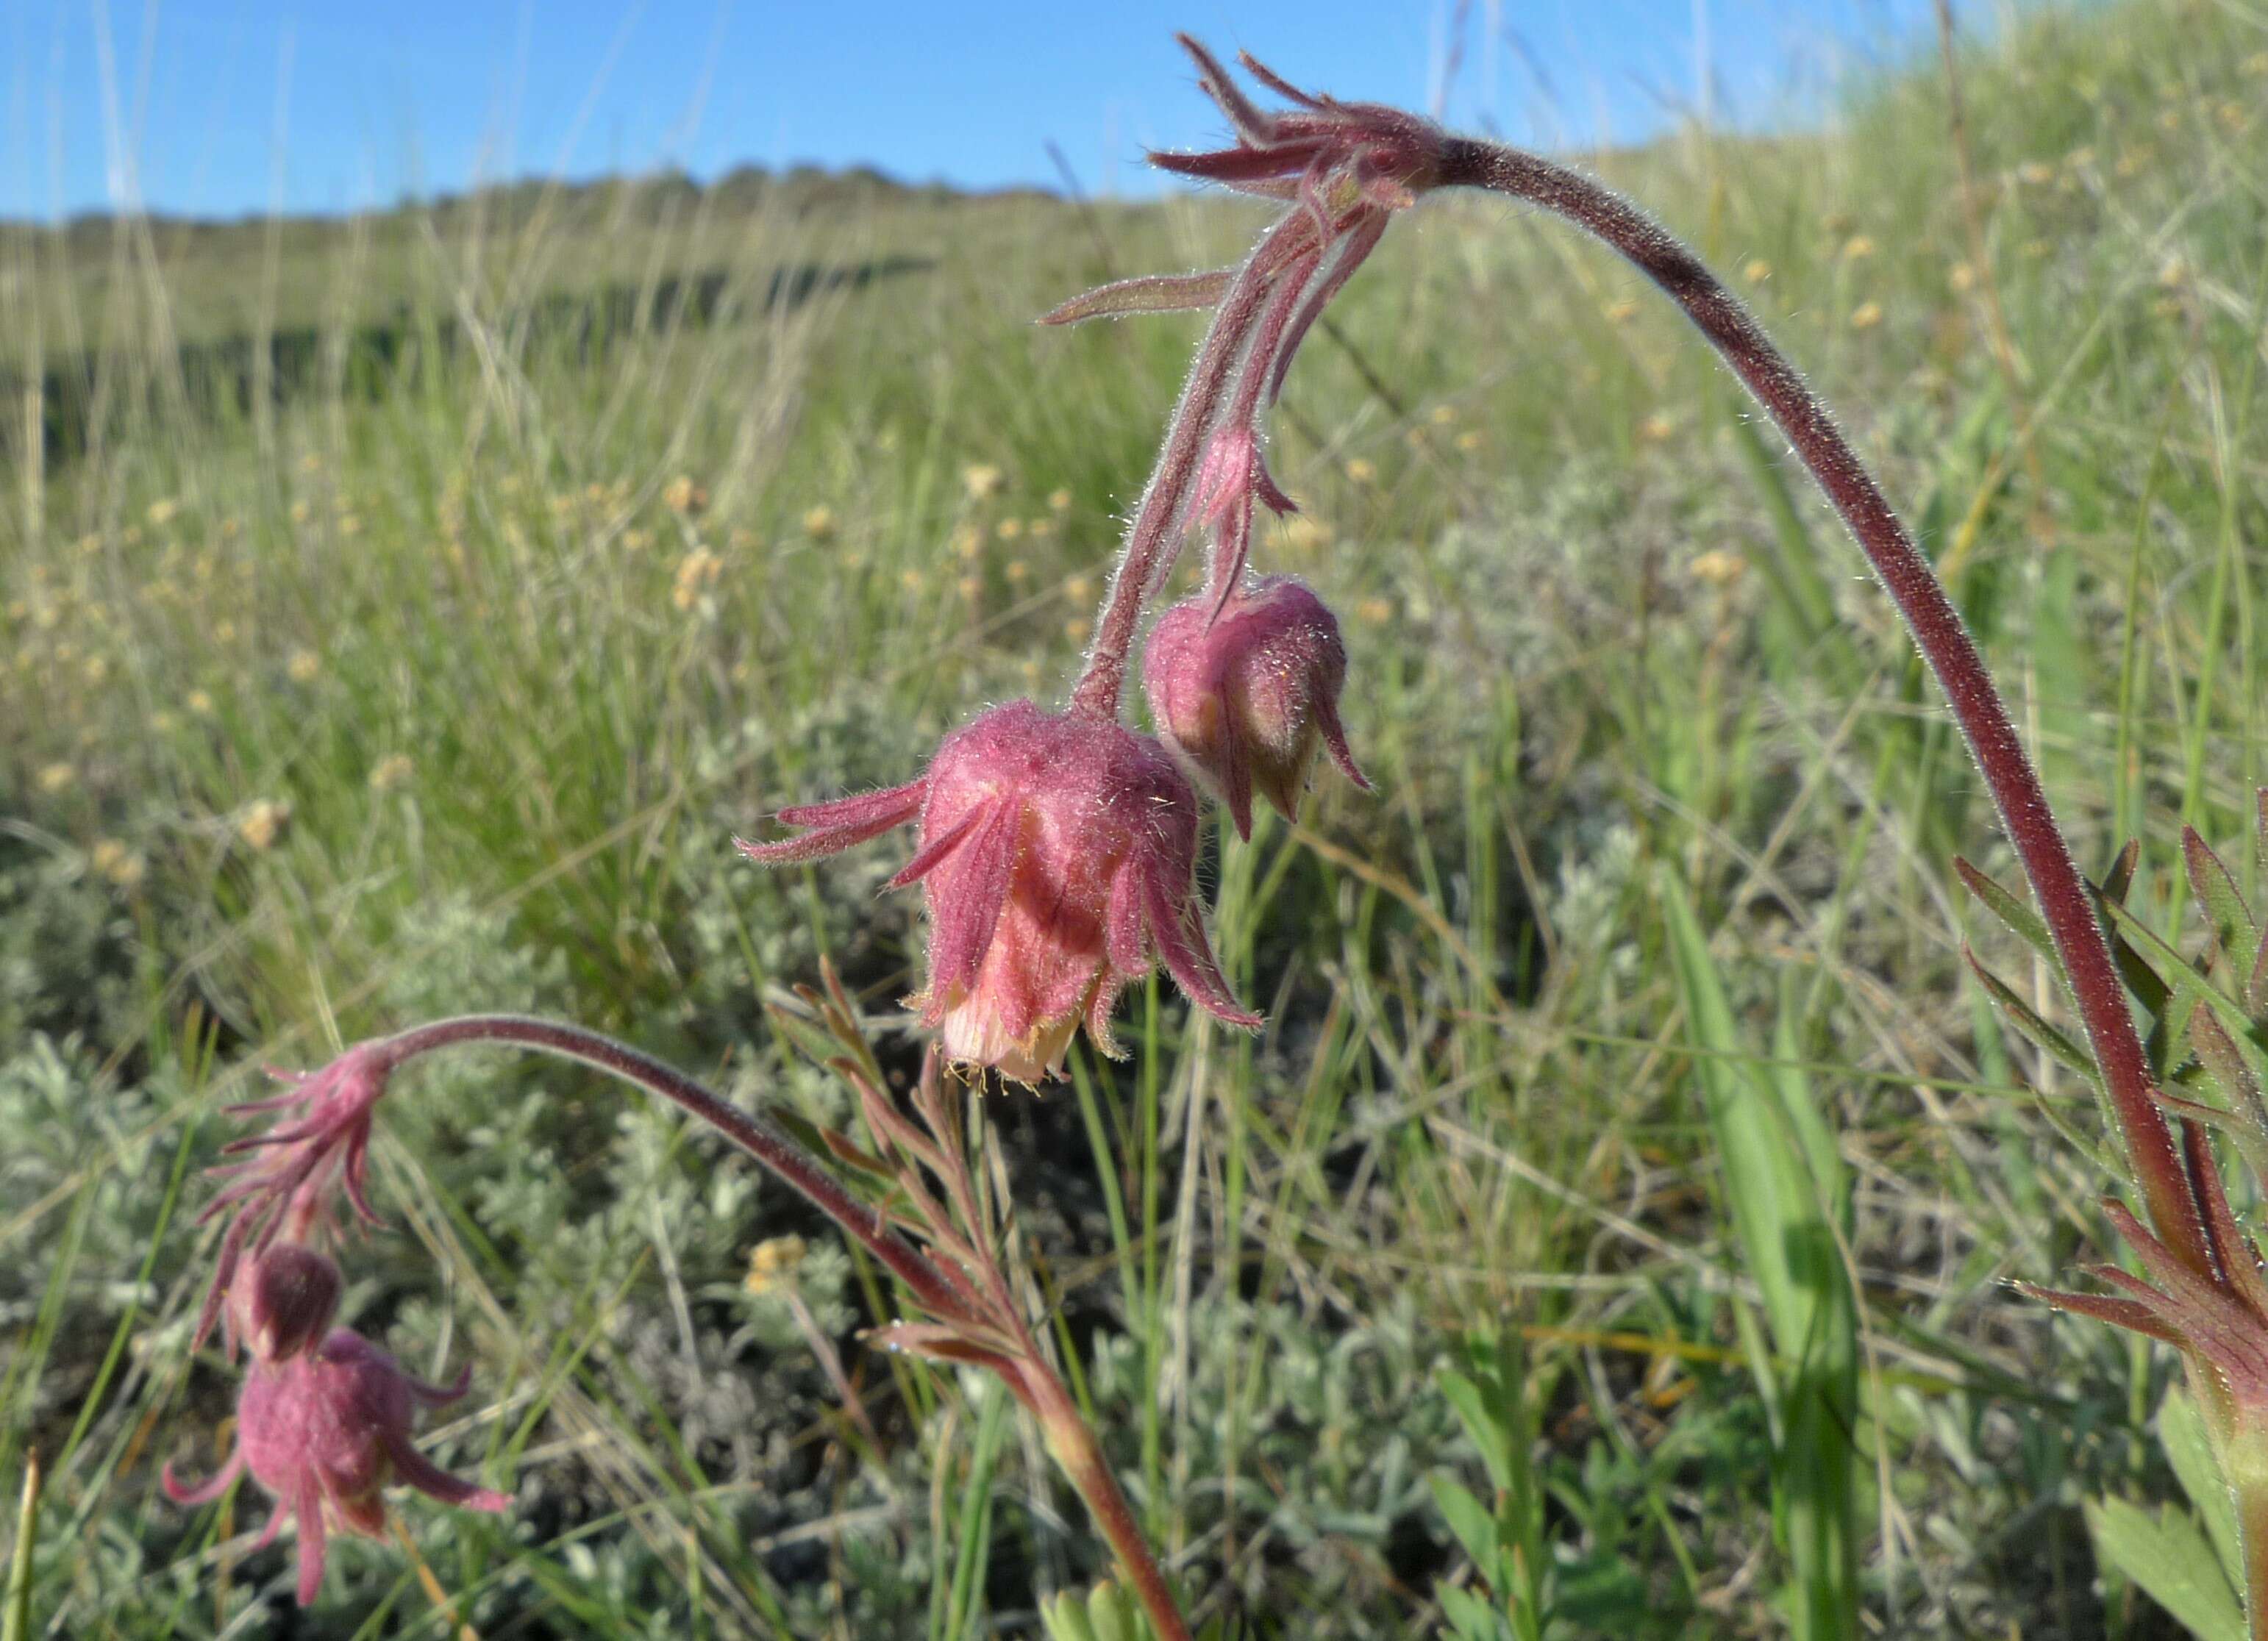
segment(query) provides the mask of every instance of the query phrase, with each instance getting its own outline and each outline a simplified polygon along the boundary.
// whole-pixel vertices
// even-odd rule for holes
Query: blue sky
[[[1711,117],[1752,126],[1813,118],[1838,74],[1929,45],[1929,0],[1014,0],[1011,3],[636,0],[1,0],[0,217],[52,217],[136,198],[154,209],[200,215],[347,210],[525,173],[578,175],[676,164],[704,178],[739,163],[873,164],[902,178],[983,187],[1057,180],[1047,144],[1056,143],[1089,190],[1143,191],[1142,148],[1202,144],[1221,134],[1170,36],[1187,28],[1224,50],[1248,46],[1294,79],[1349,96],[1432,107],[1461,15],[1465,45],[1446,109],[1452,122],[1563,147],[1641,138],[1700,109],[1705,76]]]

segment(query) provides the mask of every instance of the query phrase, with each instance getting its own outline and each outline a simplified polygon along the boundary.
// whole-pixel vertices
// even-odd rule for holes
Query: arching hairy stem
[[[2160,1237],[2183,1263],[2203,1274],[2213,1270],[2210,1247],[2102,925],[2040,781],[1976,647],[1939,579],[1827,411],[1742,305],[1690,250],[1649,216],[1600,184],[1552,162],[1500,144],[1451,136],[1444,141],[1438,182],[1478,188],[1535,204],[1576,224],[1624,256],[1679,305],[1771,416],[1858,540],[1946,695],[2029,879],[2064,968],[2124,1138],[2133,1175]]]

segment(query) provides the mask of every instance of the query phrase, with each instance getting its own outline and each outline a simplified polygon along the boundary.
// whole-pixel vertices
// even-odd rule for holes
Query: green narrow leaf
[[[2060,959],[2042,918],[2011,893],[1962,857],[1955,857],[1955,871],[1971,894],[2015,934],[2047,960],[2060,977],[2062,971]]]
[[[2100,1073],[2090,1056],[2068,1036],[2045,1021],[2002,981],[1982,965],[1971,948],[1964,941],[1962,953],[1994,1004],[2021,1034],[2062,1063],[2100,1085]]]
[[[2213,1450],[2203,1420],[2188,1392],[2177,1387],[2169,1391],[2160,1409],[2158,1429],[2162,1446],[2185,1492],[2201,1519],[2233,1590],[2241,1586],[2243,1577],[2242,1542],[2230,1491]]]
[[[1483,1599],[1468,1590],[1444,1583],[1436,1583],[1436,1595],[1454,1633],[1462,1641],[1500,1641],[1503,1631],[1498,1616]]]
[[[1428,1479],[1437,1506],[1477,1572],[1492,1586],[1500,1582],[1500,1547],[1497,1525],[1490,1510],[1472,1493],[1445,1474],[1434,1473]]]
[[[1507,1435],[1493,1411],[1488,1407],[1484,1391],[1472,1380],[1453,1371],[1444,1371],[1440,1377],[1440,1389],[1454,1409],[1471,1441],[1479,1451],[1487,1468],[1492,1487],[1501,1491],[1513,1485],[1506,1452]]]
[[[2106,1498],[2086,1507],[2087,1519],[2099,1552],[2202,1641],[2249,1641],[2240,1601],[2222,1570],[2220,1562],[2191,1516],[2170,1506],[2156,1519],[2125,1501]]]
[[[1042,1618],[1051,1641],[1097,1641],[1087,1618],[1086,1602],[1075,1593],[1067,1591],[1059,1593],[1042,1606]]]
[[[1852,1432],[1856,1424],[1856,1303],[1830,1212],[1843,1194],[1841,1162],[1818,1117],[1808,1078],[1799,1071],[1786,1079],[1765,1077],[1731,1012],[1690,894],[1674,872],[1665,869],[1660,879],[1671,954],[1689,1023],[1709,1127],[1720,1157],[1728,1211],[1762,1297],[1776,1352],[1785,1362],[1774,1502],[1794,1581],[1793,1626],[1800,1641],[1828,1641],[1857,1636],[1859,1618],[1857,1520]]]
[[[4,1613],[0,1613],[0,1641],[27,1641],[31,1632],[31,1599],[33,1571],[42,1489],[42,1472],[37,1450],[26,1453],[16,1536],[6,1588]]]

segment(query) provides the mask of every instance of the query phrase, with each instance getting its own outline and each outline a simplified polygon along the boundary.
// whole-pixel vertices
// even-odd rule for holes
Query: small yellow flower
[[[1020,539],[1024,532],[1023,520],[1011,517],[1001,520],[997,527],[996,533],[998,539],[1005,542],[1013,541]]]
[[[304,684],[311,682],[320,674],[321,668],[320,658],[314,651],[304,647],[294,650],[287,661],[287,673],[293,681]]]
[[[76,543],[77,549],[83,556],[91,557],[99,554],[102,545],[102,539],[98,534],[90,532],[82,535]]]
[[[1430,419],[1436,426],[1447,426],[1454,423],[1458,416],[1458,410],[1454,405],[1444,403],[1434,406],[1430,414]]]
[[[406,784],[414,773],[414,764],[408,754],[395,753],[382,759],[373,767],[369,776],[369,785],[373,791],[385,792]]]
[[[1054,536],[1057,527],[1056,521],[1052,518],[1038,517],[1026,521],[1024,528],[1027,537],[1035,540],[1043,540]]]
[[[1007,579],[1013,585],[1020,585],[1027,578],[1030,572],[1030,566],[1023,560],[1015,560],[1005,565],[1004,572]]]
[[[358,514],[347,512],[340,515],[337,520],[337,527],[341,536],[351,538],[359,534],[362,526]]]
[[[1372,596],[1362,600],[1356,604],[1354,613],[1359,620],[1368,625],[1382,625],[1393,618],[1393,607],[1389,600],[1381,596]]]
[[[196,688],[189,691],[184,698],[184,704],[192,714],[201,717],[210,717],[215,710],[215,704],[210,694],[202,688]]]
[[[304,525],[311,515],[310,504],[306,500],[295,500],[290,506],[288,512],[291,522],[296,525]]]
[[[238,629],[234,620],[224,619],[216,623],[212,630],[217,642],[225,644],[232,643],[238,636]]]
[[[151,715],[150,725],[152,732],[158,736],[169,736],[179,728],[179,718],[173,711],[162,709]]]
[[[1093,580],[1087,575],[1080,574],[1068,578],[1063,585],[1064,596],[1074,603],[1084,603],[1094,598],[1095,590]]]
[[[2017,174],[2021,182],[2030,186],[2041,186],[2053,180],[2054,173],[2052,167],[2043,162],[2029,161],[2019,167]]]
[[[832,539],[836,532],[836,519],[831,509],[821,504],[809,509],[803,514],[802,526],[805,533],[816,541],[825,541]]]
[[[985,539],[983,530],[976,525],[965,524],[956,528],[949,540],[950,549],[959,557],[971,561],[977,559],[983,553]]]
[[[1847,240],[1843,249],[1844,259],[1848,261],[1854,261],[1871,257],[1876,250],[1875,242],[1867,234],[1856,234]]]
[[[971,502],[982,502],[998,493],[1005,484],[1005,474],[998,465],[979,463],[964,467],[962,476],[965,490]]]
[[[1622,298],[1607,305],[1602,309],[1603,315],[1609,322],[1618,324],[1624,323],[1635,316],[1639,309],[1639,303],[1634,298]]]
[[[1347,479],[1357,485],[1366,485],[1376,478],[1376,468],[1373,463],[1366,458],[1357,457],[1349,460],[1345,464],[1344,470]]]
[[[1665,413],[1656,412],[1641,420],[1638,428],[1638,436],[1649,442],[1661,443],[1670,438],[1675,430],[1675,424],[1671,417]]]
[[[721,556],[705,548],[700,548],[687,555],[677,566],[672,596],[673,603],[681,612],[689,612],[694,608],[705,591],[715,585],[720,577],[723,563]]]
[[[58,794],[70,788],[77,782],[77,775],[75,767],[67,762],[56,762],[45,766],[38,772],[37,784],[41,792],[51,795]]]
[[[1454,442],[1456,447],[1460,452],[1469,453],[1481,450],[1484,442],[1483,434],[1477,430],[1467,430],[1458,435]]]
[[[902,585],[908,592],[918,593],[924,589],[926,578],[919,568],[909,567],[902,571],[900,578]]]
[[[749,1253],[747,1273],[743,1282],[747,1292],[758,1297],[767,1297],[792,1284],[807,1253],[807,1245],[802,1237],[792,1234],[770,1238],[756,1245]]]
[[[91,686],[99,686],[106,680],[109,668],[108,659],[99,654],[90,656],[85,664],[83,671],[85,682]]]
[[[1965,261],[1955,262],[1949,271],[1948,280],[1949,287],[1955,292],[1967,292],[1974,287],[1977,278],[1976,269],[1970,263]]]
[[[145,863],[123,843],[115,839],[105,838],[97,841],[90,851],[89,863],[95,872],[117,887],[129,889],[139,884],[145,873]]]
[[[1743,276],[1750,283],[1760,283],[1770,278],[1773,271],[1772,264],[1764,258],[1756,257],[1749,260],[1744,266]]]
[[[1696,579],[1715,586],[1729,586],[1740,579],[1748,569],[1747,560],[1737,552],[1718,548],[1696,556],[1689,566],[1690,571]]]
[[[1083,616],[1071,619],[1064,623],[1064,631],[1065,637],[1073,644],[1084,644],[1091,634],[1093,628],[1092,620]]]
[[[172,521],[179,511],[178,502],[172,498],[162,498],[151,504],[145,513],[146,521],[153,528],[161,527]]]
[[[1038,659],[1027,657],[1020,663],[1020,671],[1027,686],[1035,688],[1042,679],[1043,670]]]
[[[1071,491],[1067,488],[1058,488],[1050,493],[1047,502],[1050,509],[1058,513],[1065,512],[1071,508],[1073,499]]]
[[[2066,155],[2064,162],[2066,167],[2074,170],[2084,170],[2092,166],[2095,159],[2095,151],[2089,145],[2081,145]]]
[[[642,553],[652,545],[654,538],[651,531],[641,528],[625,530],[622,539],[625,550],[635,553]],[[519,543],[515,539],[516,533],[509,525],[506,531],[507,539],[518,547]]]
[[[1869,300],[1862,304],[1852,312],[1850,320],[1851,327],[1857,331],[1869,329],[1879,324],[1883,317],[1883,309],[1879,302]]]
[[[705,510],[709,501],[708,492],[686,475],[680,475],[670,482],[662,493],[663,504],[670,511],[680,515],[695,515]]]
[[[956,590],[964,601],[974,603],[980,599],[983,588],[982,578],[970,575],[961,577],[956,583]]]
[[[239,817],[236,828],[239,837],[254,851],[265,851],[275,843],[291,817],[292,806],[290,802],[262,798],[254,801]]]

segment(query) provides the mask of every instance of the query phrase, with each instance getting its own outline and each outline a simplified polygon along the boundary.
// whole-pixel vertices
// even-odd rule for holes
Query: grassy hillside
[[[1105,207],[747,182],[703,193],[671,181],[319,225],[0,232],[0,1483],[36,1448],[48,1475],[32,1608],[50,1635],[1029,1635],[1036,1597],[1099,1576],[1101,1555],[1029,1432],[987,1424],[983,1388],[865,1350],[877,1290],[801,1205],[676,1121],[556,1067],[475,1057],[408,1078],[374,1158],[393,1231],[359,1247],[348,1315],[423,1372],[474,1362],[476,1388],[440,1450],[519,1501],[503,1520],[408,1509],[417,1550],[347,1543],[313,1623],[293,1627],[287,1555],[157,1496],[158,1464],[210,1469],[234,1378],[186,1348],[202,1278],[196,1169],[235,1131],[217,1107],[360,1035],[470,1006],[562,1012],[621,1032],[734,1093],[843,1118],[840,1087],[777,1037],[764,1009],[834,960],[900,1067],[917,926],[885,850],[767,876],[728,844],[781,803],[900,780],[980,703],[1064,686],[1197,325],[1182,317],[1043,333],[1029,319],[1100,278],[1229,259],[1265,215],[1220,199]],[[1857,1277],[1859,1586],[1887,1634],[2154,1635],[2166,1618],[2095,1558],[2081,1501],[2176,1498],[2149,1431],[2172,1361],[2011,1294],[2104,1254],[2094,1107],[2076,1077],[1998,1028],[1959,960],[1962,936],[2029,983],[2015,946],[1961,900],[1952,854],[2007,866],[1981,792],[1859,558],[1708,355],[1636,276],[1553,226],[1486,201],[1444,199],[1401,222],[1290,378],[1274,466],[1305,509],[1262,548],[1334,601],[1353,658],[1345,717],[1376,796],[1324,776],[1301,825],[1222,835],[1206,865],[1223,960],[1270,1028],[1231,1040],[1160,990],[1133,997],[1125,1066],[1082,1060],[1075,1089],[987,1102],[1006,1173],[1128,1491],[1194,1590],[1272,1637],[1432,1635],[1436,1579],[1469,1577],[1429,1477],[1485,1475],[1438,1379],[1486,1327],[1525,1346],[1559,1634],[1782,1634],[1796,1559],[1774,1508],[1775,1374],[1712,1122],[1759,1078],[1822,1118],[1850,1203],[1839,1256]],[[1687,134],[1607,168],[1734,276],[1879,465],[2000,669],[2090,870],[2143,837],[2134,905],[2179,939],[2182,821],[2241,857],[2266,740],[2268,466],[2259,427],[2268,238],[2268,16],[2184,0],[2041,11],[1963,63],[1965,168],[1935,62],[1856,89],[1829,131],[1766,143]],[[752,1247],[793,1233],[804,1311],[743,1281]],[[810,1328],[856,1379],[880,1446],[842,1419]],[[81,438],[59,444],[41,387],[60,369],[78,383]],[[273,338],[306,332],[285,392]],[[208,392],[193,356],[244,372]]]

